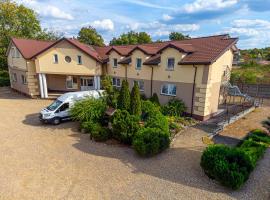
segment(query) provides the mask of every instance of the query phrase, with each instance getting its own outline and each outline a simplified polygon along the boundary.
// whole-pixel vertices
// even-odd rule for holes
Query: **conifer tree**
[[[122,84],[119,97],[118,98],[118,108],[122,110],[126,110],[129,111],[130,109],[130,95],[129,86],[127,80],[124,80],[123,79]]]
[[[131,95],[130,112],[133,116],[134,115],[140,116],[142,112],[141,107],[141,103],[139,87],[137,82],[136,81],[132,89]]]

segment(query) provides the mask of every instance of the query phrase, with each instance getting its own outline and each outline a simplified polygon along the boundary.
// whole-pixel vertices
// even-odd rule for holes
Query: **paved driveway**
[[[204,174],[199,165],[201,153],[205,147],[201,142],[201,138],[205,133],[199,129],[191,128],[178,136],[170,149],[158,156],[148,159],[139,158],[132,149],[125,147],[108,145],[90,141],[87,135],[83,135],[77,132],[78,125],[72,121],[58,126],[41,125],[37,119],[39,110],[51,102],[47,100],[34,100],[26,98],[7,89],[0,88],[0,199],[35,199],[85,199],[89,200],[110,199],[216,199],[268,199],[269,195],[270,175],[270,151],[266,155],[250,178],[246,185],[239,192],[233,192],[208,179]]]

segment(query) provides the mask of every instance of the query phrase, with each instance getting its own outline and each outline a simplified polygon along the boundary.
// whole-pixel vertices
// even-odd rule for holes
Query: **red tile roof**
[[[69,39],[63,38],[57,41],[53,41],[49,42],[23,39],[19,39],[13,38],[12,41],[20,51],[24,58],[31,59],[44,51],[45,51],[61,41],[65,40],[72,44],[84,52],[98,61],[104,63],[108,62],[108,54],[113,50],[117,52],[121,55],[127,57],[131,55],[134,50],[138,49],[151,56],[145,63],[146,64],[157,65],[160,61],[160,53],[165,49],[170,47],[177,49],[182,52],[186,53],[186,55],[179,64],[208,64],[212,63],[228,49],[232,47],[237,42],[238,38],[229,38],[228,35],[216,35],[218,36],[213,36],[197,38],[190,39],[178,41],[168,41],[159,43],[155,43],[136,45],[107,46],[103,47],[92,46],[84,44],[75,39]]]

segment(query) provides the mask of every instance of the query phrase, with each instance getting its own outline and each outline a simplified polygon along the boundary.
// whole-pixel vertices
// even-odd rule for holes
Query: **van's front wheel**
[[[61,121],[60,118],[57,117],[53,119],[52,122],[54,125],[59,125]]]

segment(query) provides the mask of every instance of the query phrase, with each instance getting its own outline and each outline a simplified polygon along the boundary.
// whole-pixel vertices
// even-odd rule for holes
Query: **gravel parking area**
[[[242,189],[236,192],[227,189],[208,179],[199,166],[201,154],[205,146],[201,141],[202,136],[207,135],[203,131],[195,128],[190,128],[177,136],[170,149],[155,157],[147,159],[143,159],[137,156],[131,148],[94,142],[89,140],[89,136],[78,133],[78,124],[74,122],[68,122],[58,126],[44,125],[40,124],[37,113],[45,106],[49,104],[50,100],[42,100],[30,99],[11,91],[7,88],[0,88],[0,199],[7,200],[22,199],[81,199],[94,200],[105,199],[176,199],[192,199],[196,200],[213,199],[250,199],[267,200],[270,196],[270,153],[269,149],[248,181]]]

